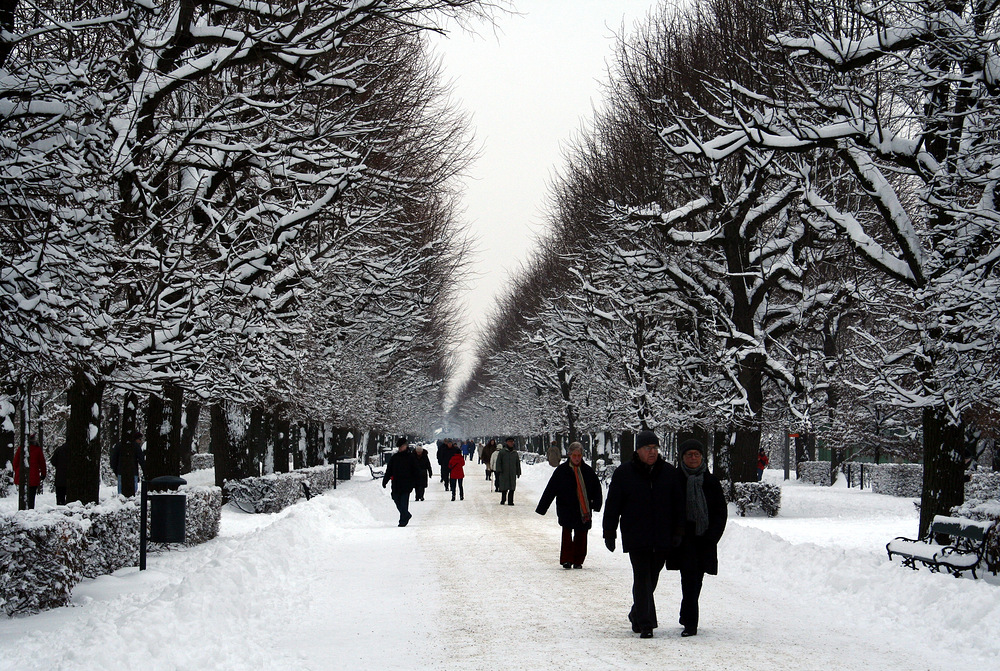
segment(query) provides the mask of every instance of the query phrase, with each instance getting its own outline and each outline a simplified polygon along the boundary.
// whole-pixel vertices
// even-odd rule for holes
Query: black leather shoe
[[[572,568],[572,564],[570,563],[563,563],[562,566],[565,569],[570,569]]]
[[[685,627],[680,635],[683,637],[689,637],[697,635],[697,629],[693,627]]]
[[[653,638],[653,633],[651,629],[645,629],[641,631],[640,636],[641,639],[646,639]]]
[[[573,564],[572,567],[574,569],[582,569],[582,564]]]

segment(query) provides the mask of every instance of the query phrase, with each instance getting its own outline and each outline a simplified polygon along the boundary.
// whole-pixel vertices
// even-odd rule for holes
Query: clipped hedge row
[[[288,473],[278,473],[255,477],[226,481],[224,485],[225,497],[247,512],[260,513],[273,513],[278,512],[306,497],[304,484],[308,488],[310,495],[316,495],[336,487],[336,464],[302,469]]]
[[[0,564],[8,568],[0,574],[0,611],[7,615],[36,612],[65,605],[69,602],[73,587],[83,578],[92,578],[138,564],[139,544],[139,499],[117,496],[96,505],[73,503],[44,511],[22,511],[0,518]],[[182,488],[186,498],[186,546],[202,543],[218,535],[222,502],[221,490],[216,486]],[[158,546],[150,545],[148,550],[156,551]]]
[[[923,483],[923,466],[919,464],[879,464],[869,472],[866,467],[866,476],[870,478],[872,491],[876,493],[900,497],[920,497]]]
[[[965,503],[951,510],[951,515],[979,521],[993,521],[994,525],[988,541],[984,561],[986,568],[995,575],[1000,571],[1000,472],[974,472],[965,486]]]
[[[831,466],[830,462],[818,461],[809,461],[807,462],[799,462],[796,467],[797,478],[801,481],[811,484],[826,486],[831,486]]]
[[[781,503],[781,487],[774,484],[761,482],[735,483],[728,481],[722,481],[723,490],[726,495],[727,502],[734,503],[741,517],[745,517],[748,511],[760,510],[769,517],[774,517],[778,515]]]
[[[60,514],[44,513],[28,510],[12,516],[0,517],[0,564],[5,568],[0,573],[0,611],[7,615],[30,613],[66,605],[71,597],[72,590],[83,576],[85,540],[82,522]]]
[[[192,471],[206,469],[214,468],[214,455],[209,453],[196,453],[191,455],[191,467]]]

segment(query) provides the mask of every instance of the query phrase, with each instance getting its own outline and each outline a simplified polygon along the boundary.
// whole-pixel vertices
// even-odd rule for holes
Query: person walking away
[[[67,479],[67,447],[65,442],[57,447],[49,457],[49,461],[53,468],[56,500],[57,505],[66,505]]]
[[[436,458],[438,463],[441,476],[441,481],[444,486],[445,491],[448,491],[450,487],[449,478],[449,470],[447,466],[450,455],[450,447],[446,440],[438,440]]]
[[[398,451],[390,457],[382,482],[383,489],[387,487],[388,483],[392,481],[391,495],[400,515],[398,526],[405,527],[413,516],[408,510],[409,497],[417,481],[418,473],[418,466],[415,454],[408,449],[408,444],[406,438],[399,438],[397,442]]]
[[[496,439],[490,439],[485,446],[481,450],[479,459],[485,466],[486,478],[487,482],[492,480],[494,463],[493,456],[497,450]]]
[[[603,501],[603,489],[595,472],[583,459],[583,445],[574,441],[569,447],[569,455],[566,461],[559,465],[552,474],[536,508],[536,513],[544,516],[554,499],[556,504],[557,520],[562,529],[562,536],[559,561],[564,569],[581,569],[587,553],[587,534],[592,525],[593,513],[600,511]]]
[[[763,474],[769,463],[769,458],[762,445],[759,449],[757,459],[757,480],[758,482],[762,481]]]
[[[520,458],[515,449],[515,441],[514,437],[508,437],[505,442],[505,446],[498,451],[495,465],[496,483],[497,488],[501,493],[501,499],[500,504],[514,505],[514,492],[516,488],[517,479],[521,474]]]
[[[456,483],[461,500],[464,500],[464,466],[466,462],[465,457],[460,453],[456,453],[451,456],[448,466],[450,471],[451,494],[452,494],[451,500],[455,502],[456,488]]]
[[[26,484],[26,501],[27,509],[34,509],[37,492],[47,474],[45,457],[41,447],[38,443],[36,434],[29,434],[27,441],[28,469]],[[14,474],[14,484],[19,486],[21,483],[20,478],[22,466],[22,449],[19,445],[15,451],[13,463]]]
[[[727,506],[720,480],[707,469],[704,445],[695,439],[683,441],[679,448],[681,462],[676,474],[678,486],[684,495],[684,514],[682,518],[680,551],[668,562],[668,569],[680,571],[682,596],[679,621],[683,628],[681,636],[686,637],[697,635],[699,620],[699,598],[705,574],[716,575],[718,571],[717,546],[724,532],[728,515]]]
[[[562,459],[561,451],[556,441],[552,441],[547,451],[547,462],[554,468],[559,466]]]
[[[109,455],[110,466],[112,471],[117,477],[118,493],[127,497],[132,497],[137,493],[140,469],[144,469],[144,456],[142,448],[142,432],[135,431],[130,435],[128,440],[111,448]]]
[[[415,447],[415,454],[418,468],[416,481],[414,487],[415,501],[425,501],[424,494],[430,478],[433,477],[432,469],[428,453],[423,446],[419,445]]]
[[[606,547],[613,553],[616,547],[617,531],[620,524],[623,551],[629,555],[633,576],[632,596],[634,602],[628,615],[634,632],[640,633],[640,638],[652,638],[654,629],[658,626],[654,596],[659,576],[671,552],[680,545],[680,517],[682,513],[676,469],[659,455],[659,440],[652,431],[643,430],[636,437],[636,449],[631,462],[622,464],[614,473],[609,487],[603,520],[603,533]]]

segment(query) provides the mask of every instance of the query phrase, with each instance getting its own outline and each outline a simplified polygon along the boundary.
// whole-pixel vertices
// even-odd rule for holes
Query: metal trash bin
[[[349,461],[338,461],[336,464],[336,478],[343,481],[350,480],[352,472],[352,463]]]
[[[173,476],[160,476],[149,481],[150,491],[167,492],[148,495],[150,508],[150,526],[149,541],[157,543],[183,543],[185,539],[186,523],[186,495],[176,491],[180,486],[187,483],[184,479]]]

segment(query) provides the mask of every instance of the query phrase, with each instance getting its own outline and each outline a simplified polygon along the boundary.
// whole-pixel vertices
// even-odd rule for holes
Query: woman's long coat
[[[517,479],[521,474],[520,458],[516,450],[512,450],[504,446],[497,453],[497,459],[495,468],[497,488],[501,491],[515,491]]]
[[[421,453],[417,453],[417,462],[418,470],[415,483],[415,488],[422,489],[427,487],[429,477],[433,477],[432,468],[427,450],[423,450]]]
[[[571,463],[567,460],[558,466],[553,472],[536,508],[537,513],[545,515],[554,499],[556,504],[557,519],[560,526],[575,529],[591,529],[593,519],[583,522],[578,495],[576,478]],[[586,491],[591,513],[599,511],[603,504],[603,488],[593,469],[582,461],[579,467]]]
[[[705,495],[709,519],[709,527],[701,537],[695,535],[694,523],[686,520],[686,514],[682,507],[680,518],[683,522],[681,526],[683,530],[680,549],[667,560],[667,568],[671,570],[699,571],[715,576],[718,571],[718,561],[717,546],[723,534],[727,522],[728,510],[720,480],[707,470],[704,475],[703,491]],[[684,501],[688,477],[681,468],[676,468],[677,487]]]

